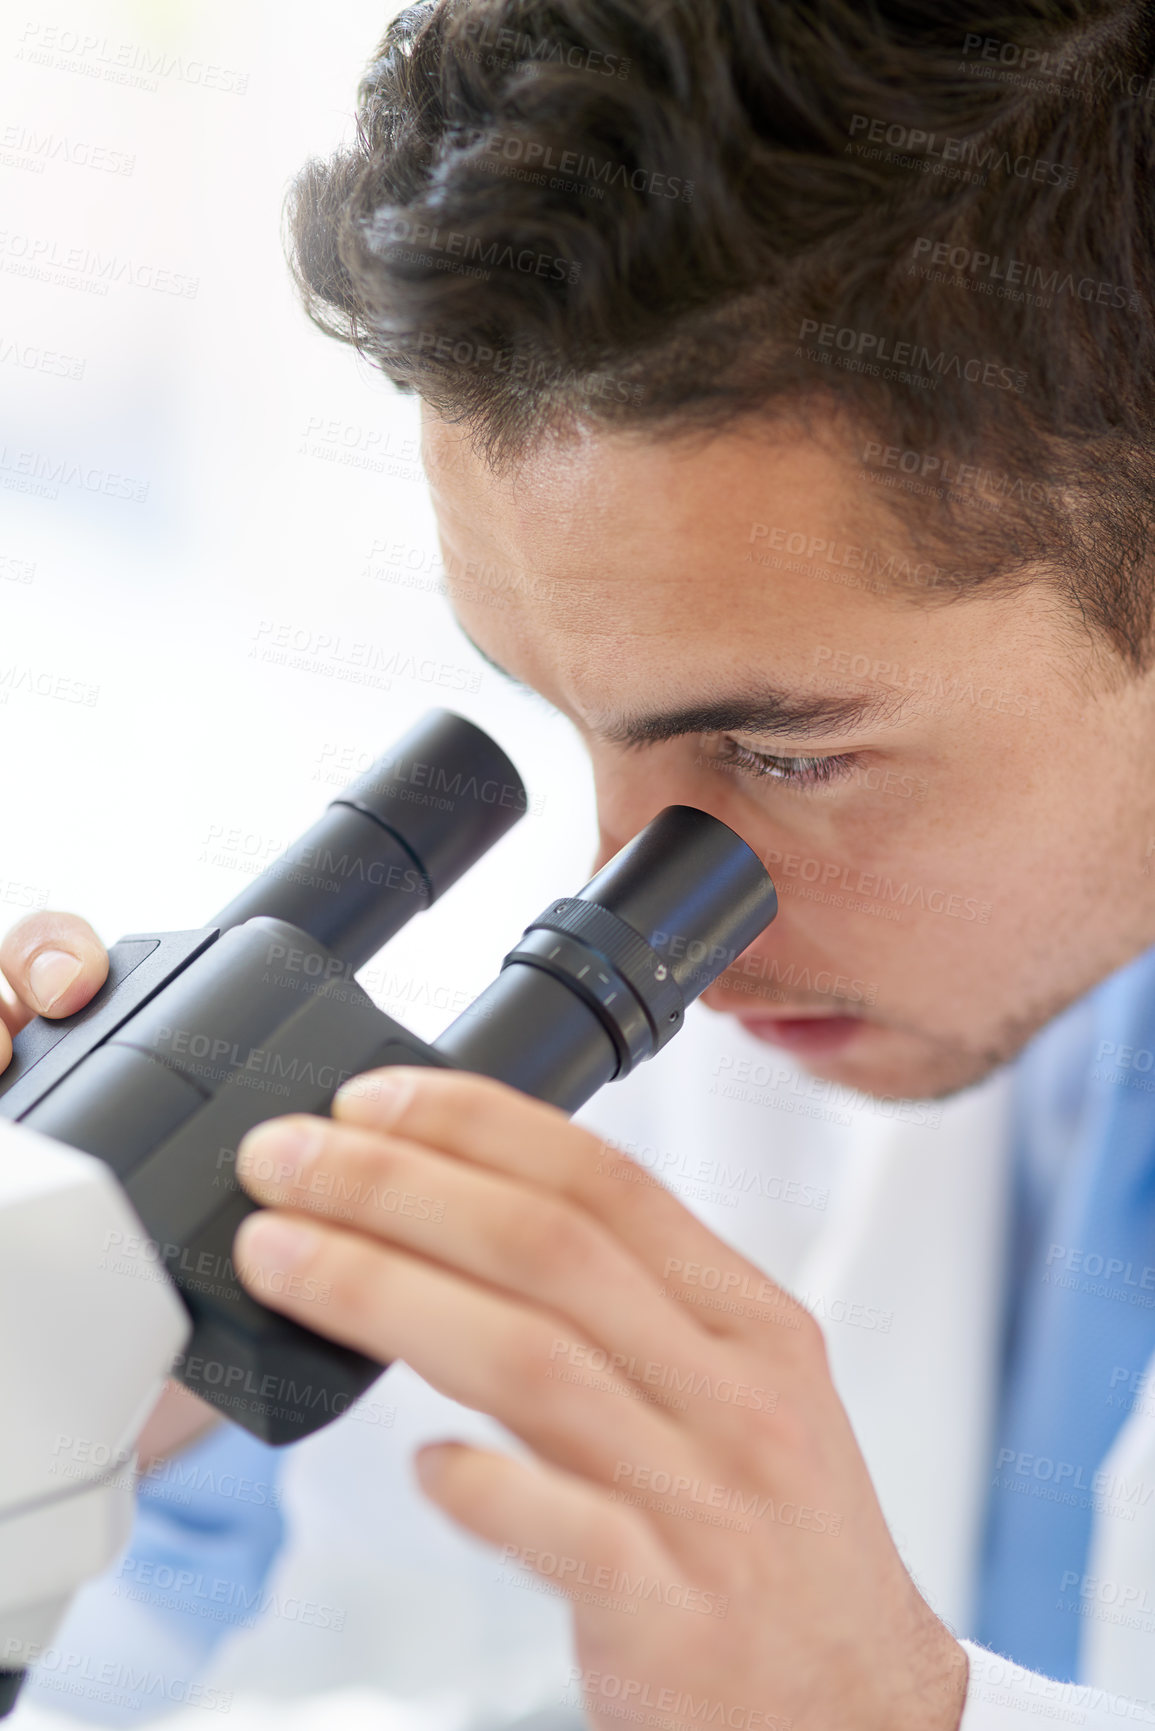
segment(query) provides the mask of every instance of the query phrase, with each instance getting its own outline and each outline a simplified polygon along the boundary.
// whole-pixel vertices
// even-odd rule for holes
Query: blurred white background
[[[457,631],[440,591],[437,541],[417,455],[417,405],[303,317],[282,256],[282,202],[296,169],[350,135],[355,83],[395,6],[347,0],[337,7],[167,0],[53,4],[14,8],[0,35],[0,305],[0,797],[6,821],[0,871],[0,928],[38,904],[84,911],[107,942],[128,930],[199,925],[316,815],[339,788],[432,706],[455,707],[495,733],[518,764],[540,808],[437,910],[396,942],[373,983],[380,1001],[431,1034],[490,977],[509,938],[549,895],[582,881],[593,845],[592,802],[586,762],[566,724],[511,688],[480,661]]]

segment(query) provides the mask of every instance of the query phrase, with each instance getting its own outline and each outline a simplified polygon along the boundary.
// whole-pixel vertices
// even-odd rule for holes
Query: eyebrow
[[[734,732],[747,732],[762,736],[801,739],[851,732],[871,724],[895,719],[907,705],[907,695],[894,690],[871,695],[769,691],[753,696],[738,695],[677,709],[612,720],[594,729],[606,743],[636,748],[694,734]],[[473,649],[488,666],[521,690],[530,690],[464,634]]]
[[[754,697],[734,696],[705,704],[618,720],[596,730],[607,742],[627,746],[642,746],[667,741],[689,734],[745,732],[763,736],[803,739],[854,731],[866,725],[892,719],[906,705],[906,696],[897,692],[865,696],[831,693],[813,694],[769,691]]]

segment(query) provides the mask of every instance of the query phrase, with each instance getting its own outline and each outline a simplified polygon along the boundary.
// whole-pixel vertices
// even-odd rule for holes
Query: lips
[[[821,1056],[839,1051],[864,1029],[865,1024],[861,1018],[842,1015],[821,1015],[810,1017],[739,1016],[737,1019],[746,1031],[759,1040],[781,1047],[800,1056]]]

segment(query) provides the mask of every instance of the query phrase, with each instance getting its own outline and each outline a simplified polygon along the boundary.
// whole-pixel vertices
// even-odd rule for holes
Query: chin
[[[810,1076],[881,1099],[943,1099],[977,1083],[997,1067],[998,1058],[898,1030],[862,1017],[820,1015],[807,1017],[757,1016],[746,1005],[740,1008],[712,1006],[736,1016],[749,1036],[791,1056]]]

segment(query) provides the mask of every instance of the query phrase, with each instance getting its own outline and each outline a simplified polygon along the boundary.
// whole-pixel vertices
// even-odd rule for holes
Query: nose
[[[591,872],[598,872],[665,807],[678,803],[706,808],[693,778],[661,758],[665,755],[660,748],[637,754],[591,752],[595,786],[598,829],[598,846]]]
[[[591,877],[595,875],[620,851],[622,847],[650,821],[649,817],[643,818],[634,829],[620,835],[610,831],[602,820],[599,811],[598,828],[598,844],[590,870]],[[656,809],[650,816],[657,815]]]
[[[598,820],[598,848],[592,870],[598,871],[661,811],[670,805],[684,805],[704,810],[743,835],[741,817],[729,777],[704,767],[701,758],[682,741],[674,741],[667,747],[659,746],[643,752],[592,753]],[[754,837],[742,836],[758,852]]]

